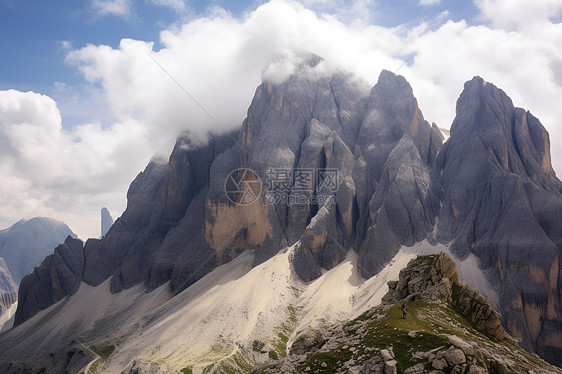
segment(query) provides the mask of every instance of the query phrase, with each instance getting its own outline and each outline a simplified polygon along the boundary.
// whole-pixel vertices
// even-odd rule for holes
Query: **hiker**
[[[405,303],[403,303],[401,308],[403,315],[403,319],[405,319],[407,312],[407,308]]]

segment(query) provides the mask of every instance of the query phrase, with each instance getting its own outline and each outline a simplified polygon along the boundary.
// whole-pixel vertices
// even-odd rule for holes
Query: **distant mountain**
[[[111,227],[113,225],[114,221],[109,212],[107,208],[103,207],[101,211],[101,237],[105,236]]]
[[[17,301],[17,292],[18,290],[16,282],[13,279],[3,258],[0,256],[0,331],[2,331],[5,325],[8,321],[12,319],[13,315],[10,315],[10,312],[15,315],[15,310],[12,311],[14,305]]]
[[[54,247],[63,242],[67,236],[77,237],[65,223],[49,218],[36,217],[28,220],[21,220],[13,225],[9,228],[0,231],[0,257],[3,257],[9,269],[16,284],[19,284],[23,277],[32,271],[35,266],[39,265],[48,254],[52,253]]]
[[[129,187],[127,209],[101,240],[80,241],[70,238],[21,282],[15,329],[0,337],[0,348],[10,360],[38,370],[47,361],[51,367],[68,364],[69,352],[78,351],[76,340],[97,348],[102,344],[109,352],[103,360],[109,371],[149,372],[161,363],[172,371],[191,366],[220,373],[219,364],[229,360],[249,371],[262,355],[246,355],[255,339],[269,344],[279,356],[287,353],[292,343],[308,330],[355,317],[381,300],[395,265],[411,254],[445,252],[453,257],[463,278],[482,293],[501,314],[502,327],[525,348],[556,364],[562,364],[562,294],[560,286],[562,275],[562,185],[551,166],[549,134],[532,114],[515,106],[502,90],[476,76],[466,83],[457,103],[456,114],[447,142],[437,126],[426,121],[406,79],[384,70],[372,89],[350,74],[316,71],[322,59],[311,55],[282,84],[265,81],[258,87],[240,131],[211,137],[207,144],[192,144],[187,136],[179,137],[167,164],[151,162]],[[50,359],[46,350],[35,349],[32,356],[23,348],[43,344],[57,350]],[[79,366],[92,357],[86,353],[72,363]]]
[[[15,314],[19,284],[23,277],[31,272],[35,266],[39,265],[47,255],[51,253],[53,248],[69,236],[76,237],[67,225],[54,219],[38,217],[27,220],[21,220],[7,229],[0,231],[0,330],[11,327]]]
[[[0,256],[0,292],[10,292],[17,291],[17,285],[8,269],[7,265],[4,259]]]

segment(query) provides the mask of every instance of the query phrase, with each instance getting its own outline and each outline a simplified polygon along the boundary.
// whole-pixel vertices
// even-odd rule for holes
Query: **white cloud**
[[[67,40],[61,40],[56,42],[58,46],[60,51],[64,52],[68,52],[69,51],[73,48],[72,46],[72,42]]]
[[[518,30],[527,28],[535,28],[547,25],[552,20],[562,15],[562,2],[559,0],[542,0],[538,1],[534,0],[474,0],[481,12],[482,18],[491,21],[493,26],[507,30]]]
[[[516,2],[481,0],[478,4],[487,24],[470,26],[464,21],[447,21],[448,13],[443,13],[426,23],[389,28],[368,24],[364,18],[348,20],[349,8],[322,13],[312,11],[300,3],[275,0],[238,19],[218,7],[205,17],[194,18],[180,27],[173,27],[161,32],[160,41],[163,47],[156,51],[153,42],[123,39],[118,47],[88,45],[67,53],[67,62],[77,68],[89,83],[88,89],[100,93],[108,104],[107,113],[92,114],[92,121],[67,131],[62,128],[60,114],[54,100],[40,94],[5,91],[0,94],[0,181],[5,184],[0,188],[0,222],[9,222],[7,212],[12,211],[12,223],[24,215],[48,215],[64,219],[82,235],[96,235],[99,228],[99,209],[105,205],[115,211],[123,210],[126,187],[156,151],[167,156],[178,132],[188,130],[198,139],[204,139],[207,131],[219,131],[240,126],[255,89],[262,78],[280,79],[290,71],[299,51],[310,51],[326,58],[326,65],[352,71],[373,85],[383,68],[395,72],[409,56],[415,56],[399,72],[411,83],[425,118],[447,128],[454,118],[455,104],[464,82],[478,75],[504,89],[517,105],[531,110],[550,131],[555,169],[562,171],[562,148],[561,107],[554,103],[562,94],[562,25],[550,21],[560,11],[555,2],[549,0],[528,12],[533,28],[524,23],[519,8],[509,5]],[[221,125],[214,123],[150,57],[154,57]],[[356,1],[352,6],[367,6],[367,13],[375,11],[370,1]],[[339,0],[311,0],[316,7],[320,2],[339,5]],[[87,103],[67,110],[90,110]],[[496,15],[497,9],[513,9]],[[75,88],[66,86],[64,92],[72,92]],[[269,61],[277,62],[264,70]],[[108,116],[115,119],[106,124]]]
[[[121,17],[126,18],[130,17],[133,13],[132,2],[131,0],[92,0],[91,4],[91,8],[94,13],[98,16],[102,17],[107,16],[117,16]]]
[[[187,9],[185,1],[181,0],[151,0],[149,1],[155,5],[162,6],[170,8],[176,12],[178,13],[182,13],[183,12]]]
[[[0,92],[0,152],[2,159],[0,164],[1,198],[2,213],[0,220],[7,223],[16,221],[23,217],[45,215],[60,219],[72,219],[66,222],[83,237],[96,236],[98,225],[91,225],[99,220],[99,210],[104,204],[123,209],[124,188],[142,168],[153,152],[148,142],[142,125],[131,121],[115,124],[105,129],[98,124],[86,124],[78,126],[69,132],[62,129],[61,117],[56,104],[50,97],[36,93],[9,90]]]
[[[419,0],[419,5],[424,6],[430,6],[437,5],[441,3],[441,0]]]

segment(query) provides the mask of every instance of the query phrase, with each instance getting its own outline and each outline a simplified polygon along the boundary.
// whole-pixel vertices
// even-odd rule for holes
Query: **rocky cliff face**
[[[505,92],[477,77],[467,83],[457,103],[457,113],[451,129],[451,136],[439,156],[436,169],[440,175],[442,208],[439,213],[438,240],[451,245],[451,251],[461,259],[473,252],[481,261],[482,267],[490,270],[489,281],[496,286],[500,297],[499,305],[504,325],[513,336],[521,341],[525,348],[535,350],[546,358],[561,365],[562,349],[561,330],[562,310],[560,302],[562,294],[560,269],[562,244],[562,185],[555,175],[550,162],[550,145],[548,133],[536,118],[522,109],[515,108]]]
[[[17,286],[11,275],[3,258],[0,257],[0,317],[9,310],[14,303],[17,302]],[[0,324],[0,330],[3,328]]]
[[[17,291],[17,285],[14,280],[10,272],[4,259],[0,256],[0,292],[10,292]]]
[[[34,315],[38,311],[44,309],[53,304],[61,300],[67,295],[77,291],[81,281],[84,267],[84,250],[82,241],[68,236],[64,243],[56,247],[53,254],[46,257],[41,264],[36,267],[32,272],[23,279],[20,285],[18,295],[19,303],[27,306],[27,308],[18,308],[13,325],[17,325]],[[44,286],[46,282],[49,282],[49,287]]]
[[[300,278],[309,282],[340,263],[352,248],[357,254],[359,271],[365,278],[377,273],[391,260],[401,246],[410,246],[423,240],[448,245],[459,260],[475,254],[499,295],[503,325],[528,348],[559,364],[562,342],[559,338],[562,325],[560,255],[562,248],[562,186],[551,167],[548,135],[538,120],[529,113],[514,107],[503,91],[477,77],[466,84],[457,104],[457,115],[446,144],[438,128],[424,120],[411,88],[404,78],[385,71],[371,90],[350,75],[321,73],[316,68],[322,61],[313,55],[291,76],[280,84],[265,81],[258,87],[240,132],[212,137],[207,145],[191,145],[187,137],[180,137],[167,164],[153,162],[133,181],[128,193],[128,208],[101,240],[86,241],[85,248],[67,255],[80,257],[69,262],[84,265],[80,271],[67,271],[62,263],[44,264],[44,277],[29,275],[17,313],[18,324],[75,289],[80,280],[95,287],[110,277],[113,293],[142,282],[149,291],[169,281],[171,292],[178,293],[221,264],[226,263],[247,249],[256,251],[254,263],[261,264],[286,246],[296,244],[293,267]],[[247,194],[225,194],[225,183],[233,171],[249,167],[262,182],[257,199],[247,204]],[[65,273],[65,287],[55,288],[55,273]],[[246,175],[240,170],[234,174],[236,181]],[[471,291],[463,289],[462,294],[470,299]]]

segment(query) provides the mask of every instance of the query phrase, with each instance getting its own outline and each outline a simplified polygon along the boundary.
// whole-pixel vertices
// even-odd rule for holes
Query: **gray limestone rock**
[[[397,369],[396,364],[397,366],[397,361],[395,360],[389,360],[384,362],[384,374],[397,374]]]
[[[12,276],[4,259],[0,256],[0,293],[4,293],[17,292],[17,285]]]
[[[462,350],[452,347],[453,348],[449,349],[445,355],[446,360],[450,366],[461,365],[465,363],[466,363],[466,357]]]
[[[439,358],[441,359],[436,359],[431,362],[432,367],[437,370],[442,370],[448,367],[448,366],[447,362],[445,358]]]
[[[82,241],[68,236],[64,243],[55,248],[54,253],[46,257],[41,264],[36,267],[31,273],[24,277],[20,285],[18,296],[18,308],[15,316],[14,327],[31,317],[39,311],[61,300],[68,295],[77,291],[82,280],[84,265],[84,250]]]
[[[17,300],[17,286],[11,275],[3,258],[0,256],[0,317],[10,309]],[[0,332],[3,328],[2,324],[0,324]]]
[[[165,374],[169,372],[165,370],[162,366],[155,362],[147,362],[139,360],[135,360],[131,365],[131,366],[127,373],[130,374]]]
[[[431,178],[431,166],[441,146],[441,136],[437,129],[429,126],[418,107],[410,86],[402,77],[383,71],[371,93],[371,99],[367,108],[367,114],[361,128],[358,143],[361,149],[361,155],[367,162],[368,180],[376,184],[376,188],[370,191],[369,211],[362,214],[362,224],[366,231],[359,246],[359,268],[364,277],[368,277],[377,273],[395,254],[401,245],[411,245],[426,238],[433,226],[438,207],[437,188]]]
[[[451,344],[457,348],[461,349],[466,356],[474,356],[475,352],[474,351],[474,347],[457,336],[453,335],[449,335],[451,336],[448,336],[449,342]]]
[[[556,279],[561,279],[560,269],[562,244],[561,233],[562,184],[556,177],[550,161],[550,143],[548,133],[532,114],[514,106],[508,96],[494,85],[476,77],[467,83],[457,103],[457,114],[451,129],[451,136],[439,154],[436,167],[443,190],[437,239],[443,243],[451,243],[451,251],[461,259],[473,254],[478,257],[492,284],[498,292],[504,327],[529,350],[535,350],[552,362],[560,364],[562,345],[553,341],[555,326],[562,317],[562,307]]]
[[[404,369],[404,374],[425,374],[426,372],[423,364],[419,363],[421,364],[417,364],[405,370]]]

